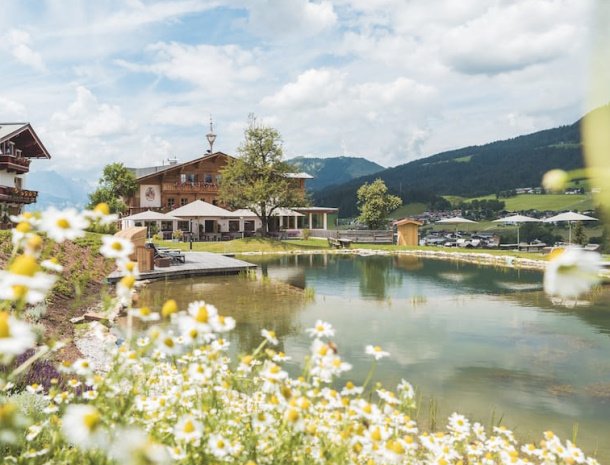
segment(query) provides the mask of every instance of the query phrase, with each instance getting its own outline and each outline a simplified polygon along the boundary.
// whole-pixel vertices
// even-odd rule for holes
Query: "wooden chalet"
[[[143,168],[132,168],[138,183],[138,188],[134,196],[127,200],[130,215],[135,215],[149,210],[175,215],[181,208],[199,201],[205,202],[211,206],[224,207],[219,200],[219,185],[221,181],[221,171],[232,157],[222,152],[214,152],[184,163],[179,163],[175,160],[170,160],[168,165]],[[168,221],[155,223],[158,229],[167,235],[174,228],[194,233],[196,238],[224,233],[250,233],[261,226],[259,221],[252,212],[242,210],[234,213],[232,221],[226,216],[211,215],[207,220],[200,214],[196,224],[185,218],[173,225]],[[277,231],[284,229],[331,229],[336,226],[338,209],[310,207],[306,208],[285,209],[270,220],[270,229]],[[305,193],[305,181],[313,177],[306,173],[291,173],[289,177],[295,188]]]
[[[25,205],[35,203],[39,192],[25,189],[26,183],[26,176],[29,170],[31,160],[36,158],[51,159],[50,155],[29,123],[0,123],[0,227],[6,228],[11,227],[9,216],[21,214]]]

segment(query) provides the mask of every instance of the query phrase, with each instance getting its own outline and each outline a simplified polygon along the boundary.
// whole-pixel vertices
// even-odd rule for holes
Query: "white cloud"
[[[46,67],[40,54],[31,48],[31,36],[27,31],[19,29],[11,29],[2,37],[2,41],[5,45],[4,48],[12,54],[15,59],[21,63],[31,67],[38,71],[45,71]]]
[[[134,71],[154,73],[169,79],[185,81],[209,91],[223,92],[233,89],[236,84],[251,82],[261,77],[263,73],[262,69],[256,64],[256,51],[247,51],[235,45],[212,46],[203,44],[195,46],[187,45],[174,42],[169,43],[159,42],[148,47],[148,51],[153,54],[152,64],[137,64],[128,62],[124,60],[117,60],[118,64],[127,69]]]
[[[264,106],[275,107],[288,107],[294,110],[324,106],[329,104],[337,99],[342,91],[344,86],[345,74],[338,71],[326,69],[310,69],[298,76],[296,81],[285,85],[275,94],[265,98],[261,101]]]
[[[51,117],[51,122],[55,128],[65,131],[70,131],[74,136],[92,137],[106,136],[120,134],[131,131],[133,127],[132,123],[128,123],[123,117],[119,106],[99,102],[89,89],[79,85],[76,89],[76,99],[68,108],[65,112],[55,112]]]
[[[522,69],[528,66],[544,63],[564,55],[569,50],[576,39],[577,29],[570,21],[570,17],[557,8],[557,2],[552,1],[514,3],[504,8],[497,7],[489,9],[485,14],[453,29],[446,34],[443,50],[449,64],[459,71],[469,74],[493,74]]]
[[[307,37],[316,35],[334,26],[338,20],[330,1],[313,2],[308,0],[252,0],[248,5],[250,13],[248,21],[249,28],[257,35],[274,39],[278,37],[303,36]]]
[[[0,96],[0,114],[2,114],[2,120],[7,122],[12,121],[23,121],[27,119],[27,111],[26,106],[19,102],[12,99],[6,97]]]

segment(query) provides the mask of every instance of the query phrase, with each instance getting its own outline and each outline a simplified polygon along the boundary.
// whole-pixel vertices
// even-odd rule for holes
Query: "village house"
[[[214,152],[184,163],[178,163],[176,159],[169,159],[166,165],[142,168],[132,168],[137,180],[138,187],[134,196],[127,200],[130,216],[150,210],[184,217],[174,225],[168,221],[158,223],[158,229],[166,233],[175,227],[183,231],[195,233],[196,237],[214,237],[223,233],[252,233],[261,227],[261,223],[254,213],[248,210],[242,210],[221,214],[219,209],[224,208],[219,199],[219,186],[221,182],[221,172],[231,156],[221,152]],[[279,209],[269,223],[271,231],[313,229],[336,229],[338,209],[317,207],[290,208]],[[289,176],[294,189],[298,189],[305,193],[305,181],[313,177],[306,173],[291,173]],[[196,210],[201,212],[198,223],[193,230],[193,222]],[[211,205],[207,209],[201,202]],[[190,215],[181,215],[182,210]]]
[[[31,160],[35,158],[51,159],[50,155],[29,123],[0,123],[0,228],[6,228],[11,227],[9,215],[19,215],[23,210],[24,206],[36,202],[39,192],[25,189],[26,183],[26,176],[29,170]]]

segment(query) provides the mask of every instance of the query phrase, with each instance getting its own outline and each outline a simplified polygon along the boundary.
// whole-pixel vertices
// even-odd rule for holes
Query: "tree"
[[[585,246],[588,242],[588,238],[584,230],[583,224],[580,220],[579,222],[576,222],[573,232],[573,242],[576,244]]]
[[[104,202],[108,204],[111,213],[122,213],[126,211],[127,206],[124,200],[134,195],[137,189],[137,182],[134,174],[121,163],[112,163],[104,167],[102,176],[98,183],[98,188],[89,195],[89,201],[88,208],[92,208],[99,203]]]
[[[388,214],[402,205],[402,199],[397,196],[389,194],[385,184],[382,179],[377,179],[370,184],[366,183],[357,190],[358,208],[360,211],[359,221],[367,224],[370,229],[380,229],[385,225],[385,221]]]
[[[261,221],[263,234],[267,235],[269,231],[269,220],[277,209],[304,206],[308,203],[304,193],[298,188],[294,186],[294,181],[288,176],[292,171],[291,166],[283,160],[283,151],[279,132],[271,127],[267,127],[257,122],[255,118],[251,116],[249,124],[244,134],[245,138],[238,150],[239,156],[230,160],[221,171],[221,179],[219,191],[220,201],[232,208],[247,208],[253,211]]]

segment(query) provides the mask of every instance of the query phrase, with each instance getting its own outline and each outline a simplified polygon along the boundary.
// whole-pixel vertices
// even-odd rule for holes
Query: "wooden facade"
[[[169,213],[173,210],[197,200],[201,200],[210,204],[222,206],[218,200],[221,177],[221,171],[231,157],[221,152],[216,152],[185,163],[171,165],[159,168],[154,172],[137,178],[138,188],[134,197],[128,199],[129,215],[149,210],[154,210]],[[296,189],[305,190],[305,179],[296,177],[292,179]]]
[[[397,245],[408,246],[417,246],[419,243],[419,228],[423,223],[415,220],[409,219],[404,219],[394,223],[397,228]]]
[[[29,123],[0,123],[0,228],[7,228],[12,226],[9,219],[10,215],[17,215],[21,213],[24,206],[33,203],[37,200],[38,192],[26,189],[26,175],[29,171],[31,159],[36,158],[52,158]]]

